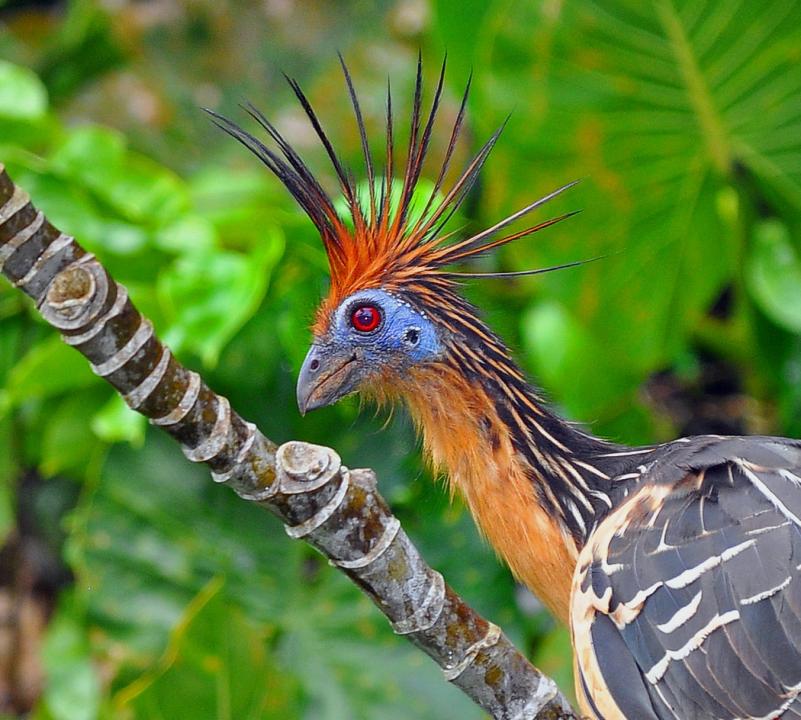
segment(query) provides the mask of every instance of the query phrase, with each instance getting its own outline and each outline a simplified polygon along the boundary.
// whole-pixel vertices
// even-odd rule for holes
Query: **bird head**
[[[356,291],[341,302],[321,329],[317,332],[300,371],[297,387],[297,401],[301,413],[328,405],[353,392],[368,388],[380,388],[395,385],[411,368],[441,361],[445,347],[442,331],[421,306],[416,308],[412,300],[379,288]]]
[[[282,182],[318,228],[326,251],[331,273],[331,288],[319,307],[313,327],[313,341],[301,369],[297,386],[297,399],[301,413],[331,404],[351,393],[363,391],[380,396],[402,387],[401,394],[415,391],[405,379],[415,372],[449,362],[461,344],[476,340],[476,310],[456,292],[459,279],[466,277],[501,277],[542,273],[556,268],[504,273],[455,272],[451,267],[548,226],[573,214],[562,215],[505,235],[504,229],[575,183],[571,183],[534,202],[487,229],[459,240],[444,228],[473,185],[503,126],[489,137],[450,185],[445,180],[462,129],[470,86],[468,80],[444,156],[430,191],[421,198],[417,191],[443,90],[445,67],[443,63],[428,114],[422,111],[422,67],[419,59],[409,127],[409,142],[404,164],[396,169],[392,99],[387,90],[384,167],[377,173],[354,85],[343,61],[342,69],[361,140],[366,180],[360,187],[338,156],[311,105],[296,81],[287,79],[331,161],[347,209],[344,215],[278,129],[252,104],[244,107],[272,141],[272,148],[225,117],[208,110],[215,123],[256,155]]]

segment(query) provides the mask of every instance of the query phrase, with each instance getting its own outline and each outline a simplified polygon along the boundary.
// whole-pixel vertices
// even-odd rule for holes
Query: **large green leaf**
[[[15,65],[0,59],[0,116],[11,119],[28,121],[41,119],[47,108],[47,93],[44,86],[34,72],[27,68]]]
[[[65,396],[56,403],[52,403],[55,407],[46,413],[39,449],[39,463],[42,473],[46,476],[51,476],[61,472],[70,472],[77,477],[90,465],[95,453],[102,452],[98,438],[91,430],[91,419],[108,397],[108,389],[99,387],[92,392],[74,393]]]
[[[631,384],[631,378],[619,364],[609,362],[601,351],[601,345],[567,312],[558,303],[544,302],[533,306],[523,319],[523,337],[528,354],[532,359],[538,377],[550,388],[557,392],[561,402],[574,417],[596,417],[608,404],[608,398],[622,395]],[[598,362],[591,365],[586,362],[587,357],[598,357]]]
[[[299,684],[291,675],[277,666],[269,651],[269,640],[264,626],[249,620],[242,611],[227,604],[220,593],[224,582],[219,578],[213,578],[187,606],[183,615],[171,633],[167,648],[153,668],[116,694],[113,704],[118,712],[134,711],[136,718],[179,717],[187,713],[187,698],[191,698],[191,713],[193,720],[262,720],[266,718],[290,718],[297,712]]]
[[[28,400],[51,397],[67,391],[72,391],[98,384],[99,380],[91,371],[86,360],[74,349],[64,344],[59,337],[53,336],[36,345],[20,359],[8,374],[7,387],[7,397],[12,406]]]
[[[172,324],[165,334],[165,340],[177,351],[185,350],[197,352],[207,364],[215,364],[222,348],[258,307],[265,293],[271,272],[283,252],[283,235],[273,227],[265,236],[262,246],[250,255],[216,250],[200,250],[182,257],[160,275],[157,290]]]
[[[749,289],[755,301],[772,320],[781,326],[793,332],[801,332],[801,261],[795,248],[791,242],[787,227],[778,221],[765,221],[755,228],[753,243],[746,267],[746,277]]]
[[[101,684],[97,670],[92,664],[88,639],[78,619],[80,612],[76,609],[72,595],[65,595],[62,599],[62,606],[48,628],[42,657],[48,676],[48,683],[42,700],[50,720],[95,720],[100,706]]]
[[[124,218],[151,225],[172,221],[188,209],[189,197],[184,183],[168,169],[149,159],[127,150],[125,139],[120,134],[105,128],[88,126],[76,128],[68,133],[64,141],[53,153],[50,161],[53,168],[65,174],[78,179]]]
[[[135,446],[140,447],[144,443],[146,423],[146,418],[132,410],[128,406],[118,394],[114,394],[108,401],[91,419],[91,429],[97,437],[108,443],[119,442],[128,442]]]
[[[520,243],[513,252],[518,268],[622,251],[604,261],[546,278],[544,286],[604,341],[607,354],[642,375],[679,356],[698,320],[725,285],[734,279],[739,237],[719,216],[718,199],[733,186],[741,193],[754,188],[779,206],[801,209],[801,75],[798,71],[798,28],[801,24],[801,3],[773,0],[757,4],[613,0],[609,2],[516,4],[512,13],[504,2],[496,4],[476,29],[470,47],[456,43],[482,69],[476,83],[484,107],[516,108],[489,167],[487,188],[493,217],[523,204],[564,181],[586,176],[587,181],[558,207],[583,207],[586,212],[533,243]],[[484,114],[480,122],[488,129],[495,120]],[[536,175],[535,183],[518,181]]]

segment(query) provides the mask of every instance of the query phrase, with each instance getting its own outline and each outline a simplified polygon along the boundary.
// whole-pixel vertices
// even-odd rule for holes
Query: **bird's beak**
[[[359,379],[359,368],[358,355],[353,349],[341,350],[332,349],[313,343],[304,361],[299,374],[297,386],[297,400],[299,411],[303,416],[308,411],[329,405],[356,390]]]

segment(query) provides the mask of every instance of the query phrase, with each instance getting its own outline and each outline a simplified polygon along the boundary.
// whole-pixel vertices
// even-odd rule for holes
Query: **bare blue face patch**
[[[350,346],[360,348],[367,360],[377,363],[391,363],[395,366],[407,367],[436,359],[441,355],[443,348],[433,323],[422,313],[401,298],[379,289],[370,289],[355,293],[344,300],[334,313],[329,332],[329,341],[340,347]],[[363,307],[376,308],[381,314],[381,321],[377,328],[370,332],[362,332],[354,327],[353,314]]]

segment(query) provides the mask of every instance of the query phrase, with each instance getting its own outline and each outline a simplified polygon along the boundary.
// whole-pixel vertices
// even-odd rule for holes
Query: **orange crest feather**
[[[486,229],[466,238],[452,242],[453,232],[443,234],[443,228],[466,197],[501,132],[503,125],[485,142],[447,192],[442,189],[464,121],[470,85],[468,81],[437,178],[421,212],[412,220],[410,212],[413,195],[421,175],[443,90],[446,64],[443,60],[430,111],[424,116],[422,109],[422,62],[418,59],[408,150],[404,166],[399,200],[392,201],[394,174],[394,136],[391,91],[387,90],[385,169],[377,180],[360,107],[348,68],[339,56],[360,136],[368,189],[367,202],[360,200],[356,183],[339,158],[298,82],[286,77],[332,163],[352,221],[352,228],[342,220],[332,201],[302,159],[264,115],[249,103],[245,109],[277,144],[278,153],[228,119],[208,110],[216,124],[250,150],[280,179],[318,228],[327,254],[331,277],[330,290],[318,313],[314,333],[324,333],[331,313],[345,298],[360,289],[379,286],[389,290],[434,292],[451,288],[458,277],[504,277],[535,274],[580,264],[583,260],[551,268],[502,273],[461,273],[445,269],[450,265],[478,255],[556,223],[575,213],[568,213],[498,238],[501,230],[575,184],[569,183]]]

